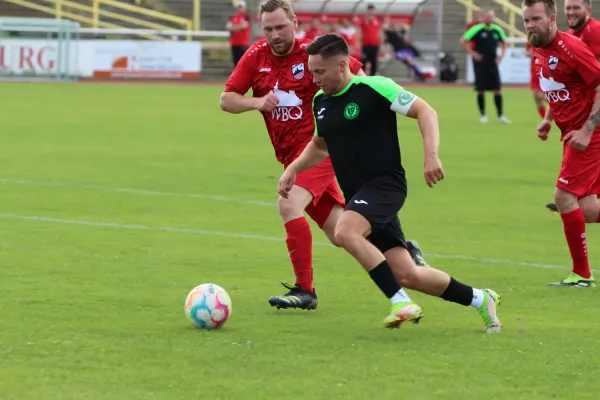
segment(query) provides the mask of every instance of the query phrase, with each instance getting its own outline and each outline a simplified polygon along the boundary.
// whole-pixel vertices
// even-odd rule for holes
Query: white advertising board
[[[55,40],[33,39],[7,39],[0,39],[0,73],[18,75],[33,75],[54,74],[58,72],[61,63],[60,71],[66,71],[78,77],[179,79],[200,77],[201,71],[201,42],[153,41],[115,40],[77,40],[59,43]]]

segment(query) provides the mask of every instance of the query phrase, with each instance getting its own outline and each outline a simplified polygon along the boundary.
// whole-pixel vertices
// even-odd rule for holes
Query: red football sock
[[[591,273],[588,260],[586,238],[585,234],[586,230],[585,224],[585,220],[583,212],[579,207],[575,210],[561,215],[564,226],[565,235],[573,262],[573,272],[578,275],[586,279],[590,277]]]
[[[304,290],[311,292],[313,291],[312,245],[312,235],[310,227],[305,217],[300,217],[286,223],[285,227],[287,234],[286,242],[291,261],[293,266],[296,278],[296,284]]]
[[[544,118],[546,114],[546,108],[544,106],[540,106],[539,108],[538,106],[538,112],[541,117]]]

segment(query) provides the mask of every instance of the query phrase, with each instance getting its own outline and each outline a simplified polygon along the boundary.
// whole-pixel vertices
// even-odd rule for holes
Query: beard
[[[586,18],[584,16],[573,23],[569,20],[567,21],[569,28],[570,28],[576,31],[580,29],[585,23],[586,22]]]
[[[542,31],[527,31],[527,37],[528,41],[534,48],[538,48],[547,46],[550,42],[550,31],[549,26],[546,30]]]
[[[269,45],[274,54],[282,56],[286,55],[289,53],[294,44],[294,39],[290,40],[281,40],[275,43],[270,42]]]

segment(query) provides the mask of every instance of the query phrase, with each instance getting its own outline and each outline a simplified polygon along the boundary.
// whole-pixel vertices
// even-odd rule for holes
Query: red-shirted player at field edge
[[[591,17],[591,4],[589,0],[566,0],[564,10],[569,28],[567,32],[577,37],[590,48],[593,54],[600,60],[600,22]],[[558,213],[558,209],[555,203],[549,203],[544,207],[553,212]]]
[[[596,195],[600,190],[600,92],[600,63],[588,47],[576,37],[557,29],[556,20],[556,4],[554,0],[523,0],[523,15],[529,43],[534,47],[534,56],[539,62],[536,71],[539,87],[544,93],[549,105],[548,112],[538,128],[538,136],[543,140],[547,140],[553,120],[561,132],[561,140],[563,144],[563,159],[556,186],[554,197],[562,218],[566,239],[573,262],[573,272],[564,280],[550,284],[554,286],[567,286],[590,287],[595,286],[595,281],[589,266],[586,241],[586,223],[599,223],[600,210]]]
[[[260,9],[261,23],[266,39],[252,44],[228,80],[221,96],[221,107],[224,111],[235,114],[258,109],[262,114],[278,161],[286,167],[299,156],[314,135],[314,116],[312,110],[312,100],[319,88],[313,81],[313,77],[307,67],[308,55],[305,49],[311,40],[294,38],[294,30],[297,26],[297,21],[290,4],[283,0],[268,0]],[[287,199],[279,198],[278,207],[286,232],[286,243],[296,278],[296,287],[284,285],[290,290],[287,294],[270,298],[268,303],[279,308],[315,309],[317,305],[317,298],[313,286],[312,251],[312,235],[310,227],[304,215],[304,211],[316,222],[334,245],[335,225],[345,207],[345,203],[337,185],[331,161],[328,157],[323,163],[298,175],[296,182]],[[415,244],[410,249],[414,260],[425,264],[419,249]],[[360,62],[351,58],[350,66],[353,73],[363,75]],[[250,88],[253,92],[253,97],[244,97]]]

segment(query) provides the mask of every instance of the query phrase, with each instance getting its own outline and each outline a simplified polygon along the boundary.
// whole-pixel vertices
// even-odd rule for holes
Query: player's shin
[[[575,195],[559,188],[555,189],[555,201],[561,213],[561,218],[563,222],[563,227],[573,264],[572,272],[577,275],[585,279],[591,276],[588,259],[586,237],[586,222],[583,210],[580,208]]]
[[[574,210],[560,215],[563,222],[565,236],[571,256],[573,264],[572,272],[577,275],[585,279],[590,278],[591,274],[588,258],[587,249],[586,236],[585,217],[581,208],[577,208]]]
[[[299,217],[284,224],[286,231],[286,242],[289,254],[296,278],[296,285],[308,292],[313,293],[313,287],[312,249],[312,235],[310,227],[305,217]]]

